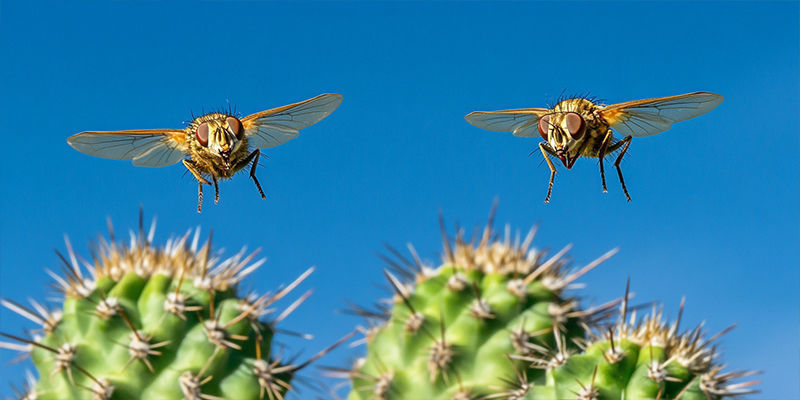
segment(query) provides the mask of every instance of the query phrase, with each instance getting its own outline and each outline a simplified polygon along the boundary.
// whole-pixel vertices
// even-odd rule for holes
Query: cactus
[[[368,317],[371,327],[365,330],[368,355],[357,360],[353,368],[332,373],[351,380],[350,400],[422,399],[437,400],[508,399],[546,400],[565,399],[589,400],[654,399],[708,400],[751,393],[755,382],[733,383],[752,372],[722,373],[713,344],[718,335],[705,341],[701,327],[681,333],[678,320],[671,325],[665,322],[659,310],[637,322],[636,310],[628,308],[628,293],[620,300],[583,310],[577,298],[569,296],[568,289],[578,286],[573,281],[613,255],[612,251],[576,271],[571,271],[564,258],[569,246],[548,258],[544,252],[529,248],[535,233],[535,228],[521,242],[518,236],[512,243],[507,227],[504,240],[495,240],[490,223],[476,242],[467,242],[459,232],[452,247],[445,235],[444,264],[437,268],[424,265],[411,246],[411,260],[391,249],[397,261],[384,257],[390,267],[385,273],[395,293],[390,307],[380,305],[378,311],[361,308],[356,312]]]
[[[146,238],[141,227],[127,246],[115,241],[112,229],[110,241],[101,238],[93,252],[93,262],[89,263],[77,256],[67,240],[68,257],[59,256],[65,265],[63,277],[51,272],[64,299],[60,310],[50,310],[33,300],[30,307],[5,299],[1,304],[41,326],[28,338],[2,333],[10,341],[0,342],[0,346],[21,351],[32,358],[38,372],[38,383],[30,376],[27,392],[18,391],[18,397],[28,399],[282,399],[291,387],[290,380],[298,370],[327,351],[323,351],[304,364],[292,365],[281,360],[271,343],[276,325],[309,296],[309,291],[276,315],[274,303],[287,295],[311,273],[313,268],[306,271],[291,284],[273,293],[239,297],[236,286],[265,260],[255,261],[256,252],[247,254],[245,249],[227,260],[211,249],[211,238],[199,247],[199,229],[169,240],[161,249],[152,245],[155,222]]]

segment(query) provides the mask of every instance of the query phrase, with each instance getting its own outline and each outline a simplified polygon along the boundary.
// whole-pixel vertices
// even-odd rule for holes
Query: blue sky
[[[316,289],[313,296],[282,326],[316,335],[304,354],[310,354],[350,331],[361,320],[339,313],[347,301],[366,305],[383,296],[382,262],[375,256],[384,242],[401,248],[411,241],[427,260],[439,260],[438,209],[442,209],[451,227],[482,225],[495,196],[500,202],[497,221],[523,230],[539,222],[537,246],[555,248],[574,242],[573,259],[578,266],[619,245],[620,253],[584,278],[583,298],[596,303],[621,296],[628,276],[639,301],[661,300],[672,318],[683,295],[687,298],[686,324],[704,322],[711,333],[738,324],[722,341],[723,359],[734,369],[764,369],[761,399],[800,398],[799,208],[798,2],[620,3],[450,3],[72,2],[0,2],[0,115],[4,151],[0,161],[0,298],[45,300],[51,293],[45,267],[58,268],[53,248],[63,249],[62,235],[67,233],[78,250],[88,256],[87,243],[104,230],[107,215],[122,230],[135,227],[139,207],[158,219],[158,240],[196,226],[214,230],[215,243],[232,253],[243,245],[261,250],[270,259],[249,282],[254,289],[266,290],[289,281],[313,264],[319,268],[303,287]],[[221,184],[221,204],[207,202],[201,216],[195,212],[196,184],[180,165],[158,169],[138,168],[127,162],[88,157],[69,148],[65,138],[79,131],[179,127],[191,114],[233,103],[244,115],[328,92],[343,93],[343,105],[330,117],[305,131],[295,140],[269,151],[258,176],[269,198],[262,201],[246,175]],[[655,136],[634,140],[623,168],[633,201],[627,204],[611,168],[608,194],[602,194],[596,161],[581,158],[572,170],[558,174],[551,204],[543,205],[549,170],[528,154],[538,141],[473,128],[462,119],[469,111],[544,106],[565,93],[588,92],[611,103],[703,90],[723,94],[726,100],[714,111]],[[0,351],[0,382],[22,382],[21,366],[4,364],[15,355]],[[6,310],[0,310],[0,331],[18,333],[30,324]],[[342,349],[323,360],[322,365],[347,365],[362,349]],[[293,350],[302,344],[287,338]]]

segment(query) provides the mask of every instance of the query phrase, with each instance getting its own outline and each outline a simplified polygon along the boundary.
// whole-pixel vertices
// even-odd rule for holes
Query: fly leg
[[[205,179],[192,161],[184,159],[182,160],[184,165],[193,175],[198,181],[198,203],[197,212],[200,213],[201,211],[203,200],[203,191],[202,184],[212,184],[206,179]],[[216,184],[216,178],[215,181]]]
[[[240,162],[240,165],[245,166],[252,161],[253,163],[250,172],[250,176],[253,180],[260,194],[262,199],[265,199],[266,197],[258,180],[255,175],[256,167],[258,163],[260,156],[260,149],[256,149]]]
[[[219,198],[219,192],[218,181],[216,177],[214,176],[212,176],[215,192],[215,204],[218,204]]]
[[[540,142],[539,146],[544,158],[547,163],[551,173],[550,176],[548,189],[546,197],[544,201],[545,203],[549,203],[554,181],[554,178],[556,173],[556,169],[551,161],[548,156],[547,151],[545,148],[545,142]]]
[[[202,188],[203,183],[199,181],[198,186],[198,199],[197,212],[201,214],[201,210],[203,201],[203,186]]]
[[[603,193],[608,193],[607,188],[606,181],[604,173],[604,157],[608,148],[609,142],[612,136],[612,131],[609,129],[603,140],[598,154],[600,169],[601,178]]]
[[[614,164],[617,170],[620,182],[627,200],[627,201],[631,201],[631,198],[626,187],[623,176],[620,166],[620,163],[628,148],[631,142],[632,138],[630,135],[620,142],[620,144],[624,143],[622,150],[616,160]]]

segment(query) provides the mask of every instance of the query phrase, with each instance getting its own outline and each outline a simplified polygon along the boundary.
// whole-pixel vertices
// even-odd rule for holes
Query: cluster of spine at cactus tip
[[[351,379],[350,400],[424,399],[429,400],[467,400],[490,399],[515,400],[642,400],[649,399],[711,400],[753,393],[756,382],[737,382],[754,372],[723,372],[713,343],[720,335],[707,339],[700,327],[686,331],[679,329],[680,315],[674,323],[667,323],[659,310],[638,319],[635,307],[628,307],[628,292],[622,299],[582,310],[579,299],[569,296],[570,289],[577,288],[576,280],[612,255],[614,250],[576,271],[564,260],[568,247],[551,256],[531,248],[535,228],[524,238],[511,239],[507,227],[503,241],[488,227],[475,239],[469,242],[459,233],[453,246],[445,235],[444,263],[436,269],[422,262],[411,246],[409,258],[390,248],[394,258],[385,257],[390,267],[385,272],[394,292],[392,301],[356,310],[369,319],[365,329],[367,354],[356,361],[352,369],[333,373]]]
[[[62,276],[51,272],[64,299],[60,309],[50,309],[32,299],[30,307],[11,300],[2,300],[3,305],[39,325],[28,338],[2,333],[7,340],[0,342],[0,347],[17,350],[32,358],[38,373],[38,380],[30,373],[27,388],[15,389],[20,399],[191,399],[282,399],[291,388],[290,381],[294,374],[308,363],[296,365],[282,362],[271,344],[276,325],[309,296],[309,291],[282,310],[276,310],[274,303],[286,296],[313,271],[308,270],[285,288],[262,295],[237,296],[237,285],[264,262],[244,250],[229,258],[222,258],[220,253],[211,250],[210,239],[199,246],[199,230],[169,240],[163,248],[152,246],[154,223],[147,236],[139,229],[127,245],[115,241],[112,232],[110,241],[100,238],[90,263],[75,254],[67,240],[68,257],[60,256],[64,265]]]

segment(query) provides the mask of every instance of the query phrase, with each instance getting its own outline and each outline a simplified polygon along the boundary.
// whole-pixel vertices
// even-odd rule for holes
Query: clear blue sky
[[[739,326],[722,340],[723,359],[734,369],[764,369],[761,399],[800,398],[797,379],[800,374],[798,245],[800,241],[798,83],[798,2],[620,3],[345,3],[5,2],[0,4],[0,114],[3,153],[0,157],[0,298],[43,299],[51,294],[44,268],[58,268],[52,248],[63,249],[62,235],[67,233],[83,255],[110,215],[119,230],[135,227],[139,205],[158,220],[158,240],[198,225],[214,229],[216,243],[232,252],[244,245],[261,248],[269,260],[249,283],[263,292],[291,279],[313,264],[319,268],[304,287],[317,291],[282,327],[316,334],[304,354],[311,354],[351,330],[361,320],[335,312],[350,302],[367,305],[383,295],[382,263],[375,255],[385,242],[401,248],[411,241],[428,260],[438,260],[440,247],[436,213],[442,208],[449,223],[469,227],[483,223],[495,195],[501,200],[497,220],[522,229],[541,223],[537,246],[558,248],[572,241],[577,266],[619,245],[621,253],[584,278],[586,301],[601,302],[621,295],[628,276],[639,301],[661,300],[672,318],[683,295],[687,297],[686,324],[704,321],[713,334],[736,322]],[[66,145],[67,136],[85,130],[181,127],[193,112],[233,103],[245,114],[309,98],[324,92],[342,93],[345,101],[334,114],[289,143],[269,150],[258,175],[269,198],[262,201],[245,174],[222,184],[220,205],[208,201],[202,215],[195,213],[196,184],[180,165],[155,170],[82,155]],[[700,90],[721,93],[726,100],[709,114],[676,125],[666,133],[634,141],[623,167],[633,201],[627,204],[611,168],[608,194],[601,193],[597,162],[582,158],[572,170],[558,175],[551,205],[543,205],[548,169],[528,154],[538,142],[468,126],[462,116],[473,110],[545,106],[563,92],[589,92],[610,103]],[[0,382],[22,382],[22,367],[4,365],[15,355],[0,351]],[[4,309],[0,311],[0,331],[18,333],[31,325]],[[320,364],[345,366],[361,350],[341,349]]]

